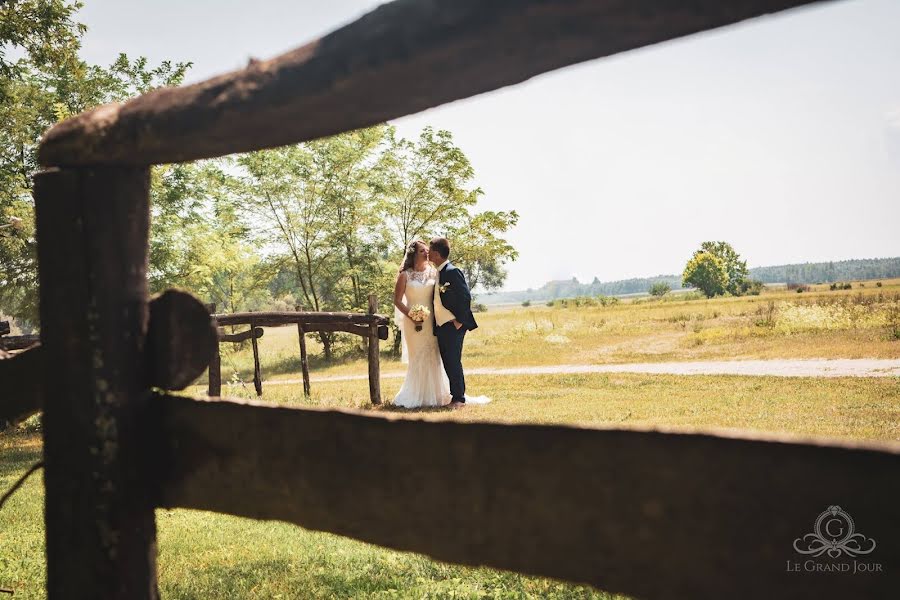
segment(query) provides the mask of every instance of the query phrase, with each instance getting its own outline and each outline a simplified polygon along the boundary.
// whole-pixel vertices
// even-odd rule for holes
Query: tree
[[[348,133],[308,143],[242,155],[237,161],[244,171],[243,181],[251,217],[259,223],[265,241],[272,247],[277,261],[293,268],[293,281],[298,287],[296,296],[302,298],[307,308],[315,311],[363,309],[367,301],[368,291],[381,274],[377,257],[387,249],[386,236],[375,207],[371,173],[387,129],[382,126]],[[320,336],[326,359],[331,360],[334,335],[322,332]]]
[[[236,180],[227,171],[232,168],[228,158],[193,163],[161,166],[153,170],[151,179],[152,223],[150,241],[150,289],[155,292],[174,286],[188,289],[206,301],[217,303],[217,310],[235,312],[264,304],[269,298],[267,284],[273,275],[272,264],[263,260],[260,254],[258,241],[250,235],[250,228],[242,219],[237,208],[242,200]]]
[[[653,296],[660,297],[664,296],[670,292],[671,288],[669,284],[665,282],[656,282],[650,286],[649,290],[649,294]]]
[[[745,282],[749,276],[749,272],[746,265],[746,261],[741,260],[739,254],[735,251],[731,245],[723,241],[716,242],[708,241],[701,244],[701,251],[708,252],[717,257],[723,262],[727,275],[727,281],[725,285],[726,292],[736,296],[741,295],[741,291],[745,286]]]
[[[389,146],[376,167],[378,176],[375,182],[385,223],[389,224],[393,247],[397,249],[405,248],[413,239],[428,237],[431,232],[448,228],[455,224],[454,219],[465,219],[483,191],[479,188],[470,188],[475,173],[467,157],[453,142],[451,133],[444,130],[435,131],[430,127],[425,127],[416,143],[396,138],[394,128],[388,128]]]
[[[728,280],[728,275],[726,267],[722,259],[707,251],[697,250],[686,266],[682,276],[684,286],[691,285],[701,290],[708,298],[725,293]]]
[[[148,68],[146,59],[131,61],[123,54],[108,68],[89,65],[78,57],[81,36],[87,29],[73,19],[81,4],[58,0],[21,0],[0,4],[0,120],[4,125],[0,133],[0,223],[20,218],[24,226],[13,235],[0,236],[0,308],[33,324],[38,321],[36,250],[31,182],[37,170],[36,149],[43,132],[58,121],[96,105],[123,99],[159,86],[178,84],[191,64],[163,62],[158,68]],[[21,56],[14,61],[9,61],[4,51],[11,48]]]
[[[513,246],[498,234],[504,234],[514,227],[519,219],[516,211],[486,211],[472,216],[466,214],[461,221],[447,231],[447,237],[451,240],[453,261],[466,274],[467,282],[471,289],[479,289],[488,291],[502,287],[507,274],[504,268],[505,263],[516,260],[518,253]]]

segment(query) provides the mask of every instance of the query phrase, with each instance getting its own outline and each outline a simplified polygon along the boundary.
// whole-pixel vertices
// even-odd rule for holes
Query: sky
[[[538,287],[550,279],[610,280],[678,273],[703,240],[729,241],[751,267],[790,263],[900,256],[900,2],[894,0],[842,0],[767,17],[544,74],[525,83],[436,108],[392,122],[404,137],[416,137],[425,125],[448,130],[475,167],[476,183],[485,193],[478,207],[487,210],[517,210],[521,219],[508,238],[521,254],[508,268],[507,291]],[[244,66],[249,58],[270,58],[320,36],[373,9],[379,2],[360,0],[330,0],[326,2],[205,0],[86,0],[79,19],[88,26],[82,56],[91,63],[110,64],[119,52],[152,60],[193,60],[187,84]]]

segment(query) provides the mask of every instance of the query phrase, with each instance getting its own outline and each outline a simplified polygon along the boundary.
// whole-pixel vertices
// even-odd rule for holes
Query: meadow
[[[812,285],[809,291],[767,290],[760,296],[715,299],[687,298],[638,299],[603,305],[583,300],[544,306],[492,308],[477,315],[481,328],[466,338],[465,366],[517,366],[765,358],[900,358],[900,280],[884,280],[879,288],[875,282],[854,282],[851,291]],[[900,440],[900,378],[802,378],[620,374],[477,376],[466,378],[472,393],[492,396],[492,404],[457,411],[435,410],[411,411],[410,418],[569,424],[583,426],[655,426],[772,432],[851,439]],[[590,587],[481,568],[460,567],[278,522],[261,522],[197,511],[157,510],[160,588],[166,598],[614,598]],[[15,598],[43,598],[44,558],[41,474],[35,474],[0,512],[0,587],[15,589]],[[369,407],[366,380],[316,380],[325,376],[366,374],[364,359],[351,353],[338,364],[326,366],[314,359],[312,395],[304,399],[300,384],[267,385],[263,400],[274,404],[305,405],[401,412],[388,406]],[[23,427],[0,434],[0,489],[4,490],[41,456],[39,420],[33,419]],[[268,329],[260,342],[262,372],[268,381],[299,378],[296,329]],[[254,399],[250,346],[227,350],[223,344],[223,395]],[[383,373],[403,372],[403,365],[388,355],[388,342],[384,343]],[[390,399],[400,386],[400,378],[382,380],[383,397]],[[205,387],[201,380],[187,392],[201,395]],[[311,352],[318,350],[310,335]]]
[[[828,284],[809,286],[810,290],[799,293],[781,288],[767,289],[762,295],[708,299],[694,294],[629,299],[605,306],[586,298],[547,305],[489,307],[488,311],[476,314],[480,328],[466,337],[464,353],[466,367],[505,367],[571,364],[603,364],[707,360],[829,358],[900,358],[900,278],[879,281],[852,282],[852,289],[831,291]],[[297,333],[293,327],[269,328],[258,342],[264,379],[294,379],[300,376]],[[319,345],[312,334],[306,337],[316,376],[366,374],[364,354],[361,350],[327,366],[318,361]],[[238,348],[222,344],[222,381],[251,381],[253,364],[249,343]],[[382,342],[382,373],[403,372],[405,368],[390,352],[391,340]]]

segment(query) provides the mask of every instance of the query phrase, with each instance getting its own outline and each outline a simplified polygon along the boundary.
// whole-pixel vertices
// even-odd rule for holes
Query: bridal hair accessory
[[[430,310],[422,304],[418,304],[411,307],[408,315],[412,320],[416,322],[415,329],[417,331],[421,331],[424,320],[430,316]]]

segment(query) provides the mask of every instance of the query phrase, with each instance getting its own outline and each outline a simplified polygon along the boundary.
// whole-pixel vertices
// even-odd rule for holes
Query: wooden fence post
[[[311,393],[310,378],[308,363],[308,359],[304,328],[302,323],[297,324],[300,350],[302,377],[303,379],[303,388],[305,396],[309,397]],[[298,312],[303,312],[304,308],[300,305],[296,305],[294,309]]]
[[[378,326],[374,321],[370,326],[370,331],[368,337],[368,369],[370,398],[373,405],[381,404],[380,375],[380,362],[379,347]],[[377,295],[371,293],[368,298],[368,313],[371,315],[376,315],[378,306]]]
[[[154,507],[159,499],[148,470],[147,418],[151,400],[145,346],[149,316],[148,297],[149,169],[145,167],[89,167],[77,169],[54,169],[35,176],[35,189],[40,288],[41,336],[45,361],[54,371],[46,373],[43,423],[47,578],[47,598],[158,599]]]
[[[208,369],[208,390],[207,395],[210,397],[217,397],[221,396],[221,359],[218,341],[217,341],[214,353]],[[211,315],[216,313],[216,303],[210,303],[206,305]],[[217,334],[219,329],[217,325]]]
[[[258,344],[256,336],[252,334],[252,333],[255,328],[255,323],[251,320],[250,324],[252,351],[253,351],[254,367],[254,371],[253,376],[254,386],[257,396],[262,396],[261,368],[260,367]]]

